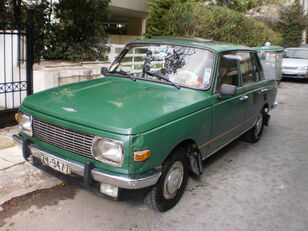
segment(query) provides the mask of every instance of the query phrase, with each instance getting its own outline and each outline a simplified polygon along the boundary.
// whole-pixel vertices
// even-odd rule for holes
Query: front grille
[[[297,66],[284,66],[283,69],[290,70],[294,70],[298,68]]]
[[[93,158],[91,151],[91,147],[94,136],[87,134],[58,126],[48,123],[44,121],[33,118],[33,137],[46,143],[68,151],[81,155],[86,157]]]
[[[287,77],[291,78],[293,77],[296,78],[304,78],[307,76],[304,74],[282,74],[282,78],[283,77],[289,78]]]

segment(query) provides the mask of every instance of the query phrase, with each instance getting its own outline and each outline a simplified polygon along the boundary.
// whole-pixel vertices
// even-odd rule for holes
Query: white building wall
[[[18,50],[18,41],[19,37],[16,31],[5,31],[11,34],[0,34],[0,109],[18,107],[20,103],[20,99],[22,99],[26,96],[26,92],[16,92],[8,93],[4,94],[4,91],[10,91],[19,89],[19,83],[12,84],[10,83],[14,82],[26,81],[26,75],[25,64],[21,64],[21,68],[19,68],[19,59],[25,59],[25,37],[21,34],[20,53],[20,57]]]

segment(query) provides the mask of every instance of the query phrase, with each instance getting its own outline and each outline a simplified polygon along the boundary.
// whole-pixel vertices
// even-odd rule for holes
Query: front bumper
[[[282,78],[292,78],[299,79],[308,78],[308,74],[306,72],[290,71],[282,71]]]
[[[275,101],[275,103],[274,101],[271,107],[271,109],[273,109],[277,107],[279,103],[280,102]]]
[[[29,152],[29,161],[33,163],[33,159],[39,160],[43,166],[41,159],[42,154],[49,157],[58,159],[69,166],[71,174],[77,175],[86,179],[85,174],[89,175],[90,179],[102,183],[109,184],[116,187],[126,189],[142,189],[156,184],[159,179],[161,172],[150,173],[146,174],[138,175],[123,175],[107,172],[103,170],[96,168],[89,168],[84,164],[70,159],[66,159],[57,155],[34,144],[29,143],[27,149]],[[25,151],[24,145],[26,145],[26,139],[19,135],[13,135],[13,139],[15,144],[22,148],[23,152]]]

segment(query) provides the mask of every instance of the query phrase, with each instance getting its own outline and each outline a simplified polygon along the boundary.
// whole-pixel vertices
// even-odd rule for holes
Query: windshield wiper
[[[156,78],[164,80],[170,83],[178,89],[180,89],[180,86],[176,84],[167,78],[163,76],[162,76],[159,74],[154,72],[146,71],[145,72],[145,73],[151,76],[158,77]]]
[[[116,73],[127,76],[134,81],[136,81],[136,79],[132,76],[133,75],[123,70],[118,70],[120,71],[112,71],[108,73],[115,74]]]

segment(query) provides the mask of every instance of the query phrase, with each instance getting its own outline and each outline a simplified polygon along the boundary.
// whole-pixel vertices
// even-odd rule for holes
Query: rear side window
[[[220,88],[222,84],[228,84],[232,85],[239,86],[238,64],[238,60],[236,59],[234,54],[225,54],[221,56],[220,61],[218,75],[217,83],[216,88],[216,92],[219,92]]]
[[[244,86],[259,81],[259,74],[257,74],[257,68],[255,60],[253,62],[251,54],[248,52],[238,52],[237,54],[240,58],[240,67],[243,84]]]
[[[251,56],[252,58],[255,71],[256,74],[258,79],[260,80],[264,80],[265,79],[262,65],[259,58],[258,57],[257,53],[252,53]]]

